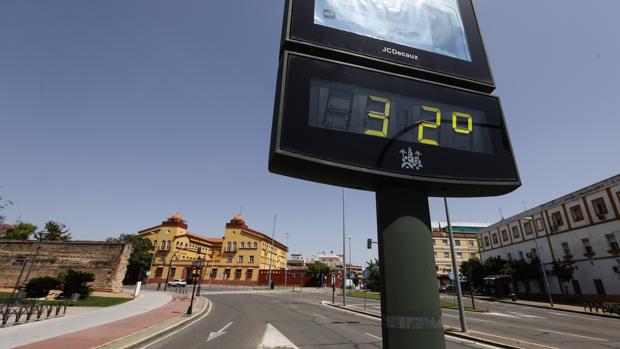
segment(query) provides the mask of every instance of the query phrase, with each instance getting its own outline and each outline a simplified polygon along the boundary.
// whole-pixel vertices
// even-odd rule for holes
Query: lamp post
[[[273,252],[274,246],[275,230],[276,224],[277,214],[274,215],[274,220],[272,234],[272,240],[270,252],[269,257],[269,264],[268,285],[268,289],[271,289],[272,285],[272,266]]]
[[[163,274],[163,268],[165,265],[166,260],[165,255],[161,255],[160,258],[162,265],[162,272]],[[161,275],[162,277],[161,273],[159,276],[158,274],[158,280],[157,291],[159,291],[161,286]]]
[[[192,265],[192,273],[202,268],[203,266],[203,260],[199,256],[198,259],[193,262]],[[193,304],[196,287],[196,282],[194,282],[192,292],[191,301],[190,299],[190,304],[187,311],[187,315],[192,315],[193,308]]]
[[[346,275],[347,271],[346,264],[346,251],[345,228],[345,190],[343,186],[342,191],[342,237],[343,247],[343,269],[342,288],[343,306],[346,306]]]
[[[169,279],[171,272],[171,267],[172,263],[176,256],[176,255],[179,251],[178,249],[172,256],[169,263],[168,267],[168,271],[164,287],[164,292],[165,290],[166,292]]]
[[[49,233],[45,229],[37,233],[38,242],[36,250],[31,262],[29,268],[25,277],[22,285],[18,294],[17,298],[20,299],[24,298],[25,294],[26,285],[30,276],[32,270],[37,258],[41,247],[42,241],[46,238]]]
[[[286,256],[285,265],[285,270],[284,285],[285,290],[287,286],[287,280],[288,262],[288,255]],[[288,250],[289,246],[288,248],[289,243],[289,233],[285,233],[286,235],[286,244]]]
[[[349,248],[349,274],[351,274],[352,266],[352,261],[351,244],[351,236],[349,235],[346,237],[348,238]],[[352,281],[353,283],[353,278]]]
[[[534,232],[534,239],[536,251],[540,266],[543,277],[544,282],[549,301],[551,307],[554,307],[554,305],[548,281],[542,260],[542,256],[537,241],[538,238],[534,223],[533,215],[528,217],[525,217],[524,220],[529,221],[532,227],[532,231]]]

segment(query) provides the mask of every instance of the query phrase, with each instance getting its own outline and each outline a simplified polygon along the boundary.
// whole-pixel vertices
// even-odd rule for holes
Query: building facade
[[[480,231],[478,237],[483,260],[492,257],[500,257],[506,260],[516,259],[535,260],[540,256],[548,277],[551,293],[575,300],[604,301],[620,301],[620,249],[618,243],[620,236],[620,174],[612,177],[496,223]],[[572,265],[575,269],[572,280],[566,284],[561,284],[559,280],[550,273],[553,260]],[[527,285],[519,282],[517,287],[530,288],[533,293],[543,293],[544,289],[540,282],[532,282]]]
[[[271,238],[264,234],[249,228],[241,215],[237,215],[226,224],[223,237],[210,238],[188,232],[188,227],[181,215],[177,213],[159,225],[139,231],[138,234],[152,241],[155,247],[154,256],[148,279],[150,283],[163,284],[166,280],[179,279],[194,280],[194,274],[198,274],[199,282],[204,283],[242,285],[257,285],[259,278],[259,271],[265,269],[279,270],[285,268],[288,250],[286,246],[276,240],[272,242]],[[199,259],[203,260],[203,266],[200,273],[192,273],[192,264]]]
[[[457,261],[459,267],[463,261],[467,261],[471,258],[480,258],[477,236],[477,232],[490,224],[484,223],[453,222],[452,227],[453,235],[455,246],[455,250]],[[450,284],[449,273],[452,272],[452,260],[450,252],[450,244],[447,223],[443,222],[438,222],[432,225],[432,235],[437,277],[440,285]]]

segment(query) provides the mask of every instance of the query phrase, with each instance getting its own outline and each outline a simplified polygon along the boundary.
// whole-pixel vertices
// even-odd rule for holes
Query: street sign
[[[454,272],[450,271],[452,272],[449,272],[448,276],[450,280],[454,281],[455,280],[455,276]]]
[[[371,275],[371,271],[368,269],[364,269],[362,273],[363,278],[369,278]]]
[[[356,273],[354,272],[350,272],[349,274],[349,278],[351,279],[355,279],[356,277]]]
[[[460,282],[467,282],[467,277],[465,275],[461,274],[460,273],[459,278]]]

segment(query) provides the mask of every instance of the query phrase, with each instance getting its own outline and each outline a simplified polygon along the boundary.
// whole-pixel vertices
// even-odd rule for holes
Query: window
[[[230,278],[231,270],[232,269],[225,269],[223,277],[225,278],[223,279],[228,279]]]
[[[514,226],[510,229],[512,230],[512,235],[514,239],[515,237],[515,239],[520,237],[520,233],[518,227],[519,226]]]
[[[581,288],[578,280],[574,279],[573,278],[572,283],[573,289],[575,294],[579,295],[582,294]]]
[[[161,242],[161,250],[165,250],[166,248],[166,242],[167,241],[163,240]]]
[[[589,238],[584,238],[583,240],[582,238],[582,243],[586,252],[584,253],[586,254],[593,255],[594,253],[591,243]]]
[[[448,240],[447,239],[443,239],[442,242],[443,245],[448,245]]]
[[[478,258],[478,257],[477,253],[471,253],[471,257],[474,258]]]
[[[231,242],[227,242],[226,252],[227,251],[231,251],[231,246],[232,246]]]
[[[241,249],[245,248],[245,242],[241,242],[240,248],[243,248]]]
[[[157,248],[157,240],[153,240],[153,244],[152,242],[154,248]]]
[[[601,279],[593,279],[594,283],[597,294],[601,295],[605,295],[606,293]]]
[[[457,258],[462,258],[463,257],[461,252],[457,252]]]
[[[584,216],[580,206],[578,205],[570,207],[570,210],[574,221],[577,222],[584,220]]]
[[[504,241],[508,241],[509,239],[508,233],[507,230],[502,230],[501,233],[503,242]]]
[[[233,257],[231,256],[227,256],[227,263],[232,263],[232,261]]]
[[[605,202],[603,198],[598,198],[591,201],[594,208],[594,213],[598,216],[606,215],[608,213],[607,208]]]
[[[239,256],[238,257],[238,263],[243,263],[243,256],[241,255]]]
[[[461,241],[457,239],[456,241],[455,239],[455,246],[461,246]]]
[[[619,246],[615,236],[615,233],[609,233],[611,234],[607,234],[606,237],[608,243],[610,247],[610,250],[619,250]]]
[[[524,223],[525,236],[526,235],[531,235],[533,233],[532,224],[530,221],[528,221]]]
[[[509,261],[512,261],[512,257],[511,253],[507,253],[507,257]]]
[[[558,227],[563,225],[563,220],[560,212],[556,212],[552,213],[552,222],[553,226]]]
[[[537,231],[542,231],[543,229],[543,224],[542,219],[538,218],[537,220],[536,218],[536,225]]]
[[[163,267],[158,267],[156,270],[156,277],[162,277],[163,273]]]
[[[176,268],[172,268],[170,271],[170,277],[173,278],[175,277],[176,273]]]
[[[253,275],[253,269],[247,269],[246,272],[246,279],[251,279]]]
[[[236,251],[237,249],[237,243],[235,242],[233,242],[233,251]]]
[[[572,256],[572,254],[568,243],[566,242],[562,242],[561,245],[564,252],[564,256]]]
[[[250,256],[249,257],[249,263],[254,263],[254,256],[252,255]]]
[[[518,252],[519,258],[520,260],[524,260],[524,256],[522,251],[520,251]]]
[[[490,243],[489,238],[490,237],[486,236],[484,238],[484,243],[485,247],[489,247]]]
[[[444,252],[443,254],[443,258],[450,258],[449,255],[449,253],[448,252]]]
[[[498,236],[495,232],[493,235],[492,233],[493,244],[497,244],[499,243]]]
[[[468,243],[468,245],[469,247],[473,247],[474,245],[474,241],[473,240],[469,240]]]
[[[256,250],[257,246],[257,242],[254,242],[253,244],[253,248],[255,248]]]
[[[528,257],[532,259],[536,259],[538,258],[538,254],[535,248],[532,248],[530,251],[530,257]]]
[[[235,272],[235,279],[240,279],[242,274],[242,269],[236,269]]]
[[[217,268],[212,268],[211,272],[210,277],[213,278],[217,276]]]

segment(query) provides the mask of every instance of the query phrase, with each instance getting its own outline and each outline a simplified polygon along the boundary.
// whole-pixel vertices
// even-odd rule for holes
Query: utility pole
[[[342,278],[343,306],[346,306],[346,276],[347,272],[346,263],[346,251],[345,218],[345,190],[343,186],[342,191],[342,230],[343,252],[343,272]]]
[[[287,280],[288,262],[288,256],[287,256],[285,264],[285,270],[284,285],[285,290],[287,286]],[[286,242],[287,250],[289,247],[289,233],[285,233],[286,235]]]
[[[457,295],[459,311],[459,315],[461,327],[462,332],[467,332],[467,328],[464,310],[464,308],[460,283],[460,275],[459,273],[454,244],[454,240],[449,213],[448,205],[446,196],[444,198],[444,202],[448,227],[452,265],[452,269],[455,276]]]
[[[277,214],[274,215],[274,220],[272,232],[272,239],[271,248],[269,256],[269,264],[268,285],[268,289],[271,289],[272,285],[272,266],[273,252],[274,246],[275,232],[276,224]]]
[[[351,244],[351,237],[349,234],[347,237],[349,241],[349,274],[352,267],[352,261]]]
[[[554,307],[554,305],[549,285],[544,266],[542,259],[542,255],[540,252],[539,246],[537,242],[538,238],[538,235],[533,214],[525,219],[530,221],[531,226],[534,233],[534,239],[536,250],[537,255],[539,262],[545,285],[545,286],[549,301],[551,307]],[[522,201],[523,207],[526,212],[527,210],[525,201]],[[516,284],[515,287],[516,289]]]

